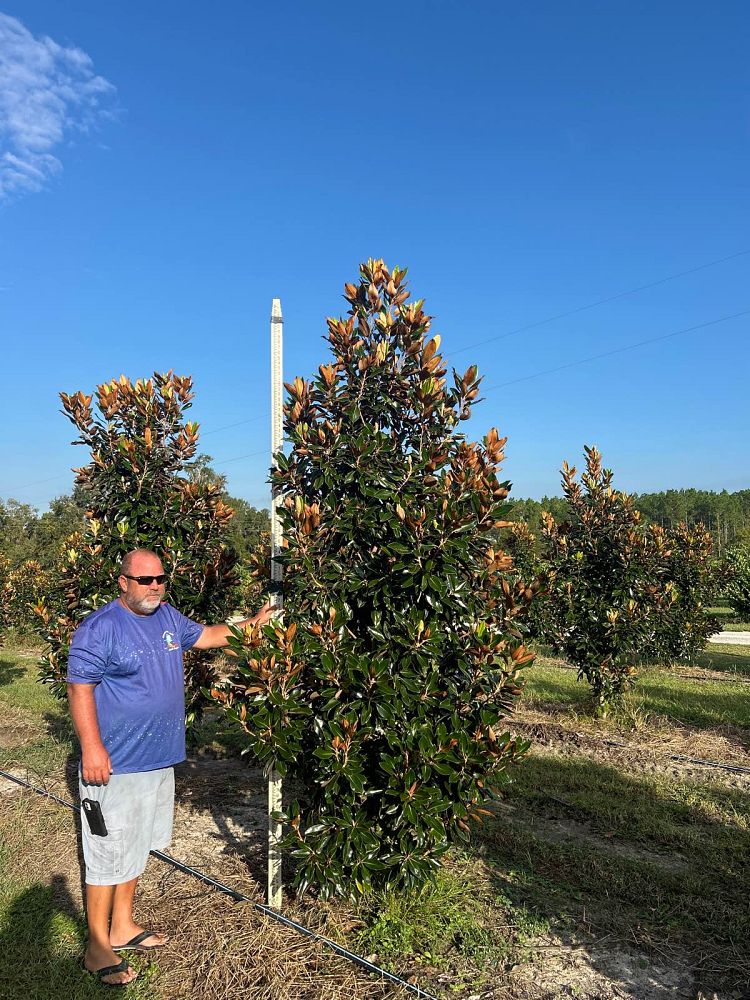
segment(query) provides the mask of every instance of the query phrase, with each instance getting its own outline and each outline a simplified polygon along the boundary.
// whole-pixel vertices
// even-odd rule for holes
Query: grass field
[[[512,725],[533,742],[529,755],[513,772],[513,781],[467,850],[453,852],[439,880],[418,894],[383,894],[356,905],[307,902],[300,912],[304,921],[444,996],[488,996],[533,1000],[560,995],[637,998],[696,996],[699,988],[722,999],[738,996],[750,980],[750,776],[683,761],[683,756],[747,765],[750,742],[750,648],[710,646],[698,664],[643,668],[635,687],[608,719],[594,719],[588,712],[586,687],[563,661],[541,656],[528,672],[524,697]],[[72,813],[30,794],[0,796],[0,997],[87,998],[102,992],[80,966],[85,930],[78,889]],[[327,998],[396,996],[318,955],[295,952],[296,942],[264,938],[269,932],[215,893],[201,894],[186,876],[178,897],[163,891],[164,874],[155,874],[145,903],[182,934],[182,948],[157,957],[135,957],[142,976],[126,993],[137,1000],[172,1000],[182,997]],[[0,769],[15,770],[71,799],[65,777],[76,752],[67,713],[36,680],[35,652],[0,650]],[[288,967],[279,966],[278,982],[290,982],[312,963],[317,972],[292,988],[268,986],[266,969],[257,969],[262,946],[288,958]],[[197,995],[193,969],[218,949],[213,984]],[[215,721],[202,731],[218,751],[233,744]],[[223,856],[205,863],[220,876]],[[610,983],[627,992],[607,992]]]

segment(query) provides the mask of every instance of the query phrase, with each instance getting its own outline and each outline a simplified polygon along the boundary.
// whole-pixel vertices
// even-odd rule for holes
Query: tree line
[[[77,484],[71,493],[57,497],[50,502],[48,510],[42,513],[32,506],[11,498],[5,501],[0,498],[0,556],[13,571],[28,561],[33,561],[46,570],[52,570],[57,566],[64,543],[72,535],[83,530],[90,505],[85,489]],[[226,541],[241,562],[247,561],[264,533],[270,529],[269,510],[255,508],[244,499],[231,496],[226,489],[226,477],[217,474],[211,467],[211,456],[203,455],[194,462],[186,466],[185,472],[187,480],[210,482],[218,486],[222,501],[235,511],[227,531]]]
[[[750,545],[750,490],[714,492],[690,488],[632,495],[634,505],[646,523],[674,529],[682,522],[691,527],[702,524],[712,537],[715,554],[721,555],[725,549],[736,544]],[[71,493],[52,500],[47,511],[40,513],[36,508],[12,498],[0,502],[0,554],[14,570],[27,560],[37,561],[44,569],[54,569],[64,540],[83,527],[87,508],[85,490],[77,485]],[[186,474],[191,480],[211,482],[219,486],[223,502],[229,505],[235,513],[228,530],[228,541],[242,564],[248,561],[263,533],[269,530],[268,510],[255,508],[244,499],[230,495],[226,488],[226,477],[215,473],[210,455],[202,455],[186,467]],[[538,533],[542,512],[547,511],[560,521],[569,514],[566,498],[545,496],[539,500],[531,498],[511,500],[510,518],[525,522],[532,532]]]
[[[721,555],[726,549],[735,545],[746,545],[750,543],[750,489],[733,492],[724,491],[718,492],[689,488],[677,490],[673,489],[653,493],[631,494],[635,509],[639,511],[646,523],[666,528],[675,528],[683,522],[690,528],[701,525],[710,533],[715,554]],[[565,519],[570,511],[565,497],[545,497],[540,500],[530,499],[515,499],[512,504],[512,518],[524,522],[534,533],[539,530],[542,512],[549,512],[557,519]]]

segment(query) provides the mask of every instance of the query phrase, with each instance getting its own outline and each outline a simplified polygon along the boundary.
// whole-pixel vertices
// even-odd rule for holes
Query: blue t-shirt
[[[191,648],[202,634],[203,626],[185,617],[169,604],[163,603],[150,615],[137,615],[116,599],[85,618],[73,635],[69,655],[67,679],[69,683],[95,684],[94,695],[101,737],[115,773],[141,772],[171,766],[185,759],[185,713],[182,651]]]

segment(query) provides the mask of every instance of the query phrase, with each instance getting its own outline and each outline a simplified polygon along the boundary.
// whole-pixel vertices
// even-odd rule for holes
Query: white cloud
[[[75,130],[86,132],[106,111],[103,106],[116,90],[108,81],[95,73],[90,57],[78,48],[60,46],[47,36],[36,38],[15,18],[0,13],[0,202],[16,195],[40,190],[51,176],[60,170],[62,165],[54,151],[62,142],[67,132]]]

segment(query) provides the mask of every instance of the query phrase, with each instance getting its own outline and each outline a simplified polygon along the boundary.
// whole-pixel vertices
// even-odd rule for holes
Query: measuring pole
[[[273,469],[277,467],[274,456],[283,449],[283,320],[280,299],[275,298],[272,302],[271,325],[271,447]],[[282,903],[282,881],[280,843],[282,832],[281,823],[274,819],[274,814],[282,810],[282,780],[280,774],[272,768],[268,777],[268,842],[267,905],[280,911]],[[283,568],[277,559],[282,549],[282,536],[278,510],[281,499],[274,484],[272,488],[271,519],[271,553],[272,605],[280,611],[283,606],[282,584]]]

